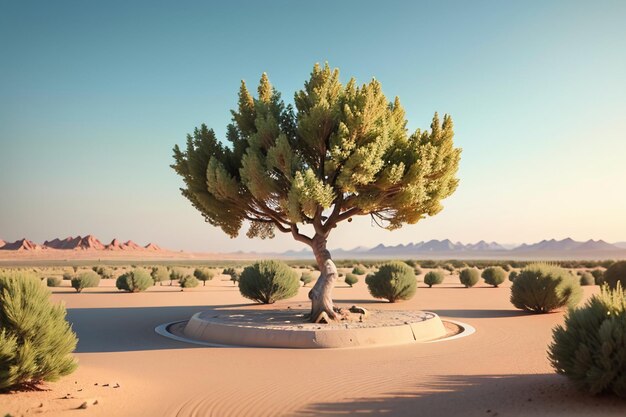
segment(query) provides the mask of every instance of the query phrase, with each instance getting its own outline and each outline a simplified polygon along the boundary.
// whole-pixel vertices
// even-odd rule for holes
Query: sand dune
[[[456,277],[448,277],[444,285],[430,289],[420,287],[414,300],[397,304],[381,303],[370,298],[363,281],[350,288],[340,284],[335,293],[339,304],[350,305],[356,303],[376,309],[417,309],[434,311],[443,317],[467,322],[477,328],[474,335],[452,341],[402,346],[359,349],[309,350],[198,347],[164,338],[154,333],[154,327],[162,323],[186,319],[195,312],[213,308],[268,309],[307,306],[307,289],[303,287],[295,299],[269,306],[251,305],[224,276],[219,276],[207,285],[182,292],[175,286],[154,287],[145,293],[133,294],[117,293],[111,280],[104,282],[103,287],[76,294],[69,288],[54,289],[53,299],[66,302],[69,318],[80,339],[76,355],[80,362],[79,371],[59,382],[47,385],[50,391],[22,393],[0,397],[0,411],[20,415],[40,414],[51,416],[335,416],[343,415],[462,416],[622,416],[626,403],[610,397],[592,397],[580,393],[564,378],[553,373],[545,355],[553,326],[563,321],[563,313],[528,315],[514,309],[508,301],[509,289],[479,286],[471,289],[460,288]],[[86,400],[99,402],[83,411],[73,410]],[[584,287],[586,297],[598,290],[594,287]]]

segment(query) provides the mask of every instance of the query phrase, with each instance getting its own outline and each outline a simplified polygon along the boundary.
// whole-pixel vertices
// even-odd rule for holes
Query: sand
[[[117,293],[111,280],[103,281],[100,288],[77,294],[67,287],[54,289],[53,300],[66,302],[69,318],[80,339],[76,355],[81,364],[76,372],[58,382],[45,385],[46,391],[0,395],[0,414],[60,416],[333,416],[345,415],[452,416],[623,416],[626,412],[626,401],[610,396],[594,397],[578,392],[567,379],[554,373],[545,356],[553,327],[563,321],[563,312],[544,315],[530,315],[514,309],[509,302],[508,282],[503,288],[492,288],[481,285],[471,289],[461,288],[455,275],[448,277],[443,285],[429,289],[421,284],[413,300],[392,304],[372,300],[362,280],[352,288],[342,284],[334,291],[338,303],[347,306],[357,304],[373,309],[412,309],[434,311],[442,317],[469,323],[477,329],[475,335],[450,341],[390,347],[309,350],[256,348],[209,348],[170,340],[154,333],[154,328],[161,323],[187,319],[196,312],[220,306],[230,309],[271,308],[304,305],[308,289],[304,287],[296,298],[270,306],[255,306],[240,296],[238,291],[226,277],[220,276],[203,287],[182,291],[177,287],[155,287],[142,294]],[[586,297],[597,291],[597,287],[584,287]],[[85,401],[87,409],[76,410]]]

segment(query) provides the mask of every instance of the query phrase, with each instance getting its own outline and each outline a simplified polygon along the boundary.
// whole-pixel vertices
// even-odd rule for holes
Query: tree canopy
[[[344,85],[339,81],[339,70],[316,64],[303,89],[295,93],[294,106],[285,104],[264,73],[257,88],[257,96],[253,97],[243,81],[239,90],[238,108],[232,111],[232,122],[227,127],[227,146],[220,142],[213,131],[203,124],[187,137],[186,149],[174,148],[174,169],[184,180],[183,194],[210,224],[219,227],[232,238],[238,235],[244,223],[249,223],[248,237],[272,238],[276,230],[292,234],[298,240],[311,244],[312,239],[299,232],[298,224],[312,224],[316,234],[325,238],[336,224],[355,215],[371,215],[379,225],[388,229],[395,229],[435,214],[442,209],[441,200],[452,194],[458,185],[456,175],[461,151],[453,145],[453,121],[447,114],[441,121],[436,112],[429,129],[408,133],[404,111],[397,96],[392,102],[386,98],[377,79],[359,86],[353,78]]]

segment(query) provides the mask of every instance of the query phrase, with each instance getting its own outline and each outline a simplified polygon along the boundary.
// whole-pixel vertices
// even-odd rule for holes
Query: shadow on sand
[[[168,306],[146,307],[106,308],[67,308],[67,317],[79,339],[76,353],[118,352],[146,350],[199,348],[200,346],[179,342],[163,337],[155,333],[154,329],[160,324],[188,319],[195,313],[208,310],[217,310],[250,306],[254,304],[238,304],[214,306]]]
[[[452,376],[436,377],[434,382],[420,386],[409,387],[401,392],[391,392],[376,397],[360,398],[338,402],[320,402],[312,404],[292,415],[301,417],[310,416],[344,416],[348,415],[387,416],[426,416],[430,417],[445,416],[485,416],[489,417],[502,416],[581,416],[623,416],[626,405],[626,401],[613,396],[596,397],[577,391],[564,377],[554,374],[539,374],[537,375],[498,375]]]

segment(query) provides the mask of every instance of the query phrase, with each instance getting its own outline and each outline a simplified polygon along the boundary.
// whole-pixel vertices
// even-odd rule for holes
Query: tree
[[[339,274],[326,247],[329,235],[338,224],[358,215],[369,215],[376,224],[389,230],[398,229],[404,224],[413,224],[442,210],[441,200],[451,195],[459,184],[456,175],[461,151],[453,145],[453,121],[447,114],[441,122],[436,112],[429,131],[418,130],[409,135],[404,111],[397,96],[392,103],[383,94],[380,83],[374,79],[359,87],[353,78],[345,86],[339,81],[339,70],[316,64],[303,90],[294,93],[295,108],[283,102],[279,93],[272,87],[266,74],[262,74],[256,98],[251,95],[243,80],[239,92],[238,109],[232,111],[232,123],[227,126],[226,138],[231,146],[220,144],[212,130],[203,124],[187,137],[186,150],[175,145],[173,169],[184,179],[182,193],[210,224],[219,227],[231,237],[236,237],[245,222],[249,224],[247,237],[272,238],[276,231],[291,234],[294,239],[311,247],[321,274],[309,294],[312,304],[311,321],[329,321],[338,318],[332,300],[332,290]]]

